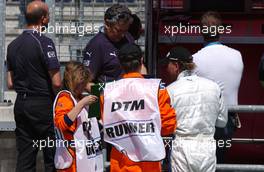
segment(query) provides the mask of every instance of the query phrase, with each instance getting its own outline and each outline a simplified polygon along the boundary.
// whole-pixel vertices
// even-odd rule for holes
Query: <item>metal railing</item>
[[[228,106],[228,112],[246,113],[263,113],[264,111],[264,105],[238,105],[236,106]]]
[[[217,171],[236,171],[234,172],[241,171],[249,172],[252,171],[264,171],[264,165],[244,164],[217,164]],[[264,106],[260,105],[239,105],[237,106],[232,106],[228,107],[229,112],[252,112],[259,113],[264,112]],[[234,143],[242,143],[251,144],[260,143],[264,143],[264,137],[263,139],[245,138],[233,138],[232,141]],[[15,123],[14,121],[2,122],[0,120],[0,130],[5,131],[13,131],[15,128]],[[170,139],[168,138],[167,138],[165,139]]]
[[[220,171],[233,171],[237,172],[240,171],[249,172],[253,171],[257,172],[259,171],[264,172],[264,165],[248,164],[217,164],[217,170]],[[229,106],[228,109],[229,112],[246,113],[263,113],[264,111],[264,106],[262,105],[239,105],[237,106]],[[264,142],[264,137],[263,139],[253,138],[232,138],[232,143],[254,144],[263,144]]]
[[[0,76],[0,102],[3,102],[4,98],[5,74],[5,40],[5,8],[6,0],[0,0],[0,14],[1,12],[0,19],[0,71],[1,75]]]
[[[260,165],[254,164],[217,164],[217,168],[216,166],[217,172],[226,172],[230,171],[235,172],[260,172],[258,171],[264,172],[264,165],[258,164]],[[264,111],[264,105],[239,105],[235,106],[228,106],[228,110],[229,112],[246,113],[263,113]],[[257,138],[232,138],[232,143],[252,144],[264,144],[264,136],[263,139]],[[163,137],[165,148],[167,144],[168,145],[170,146],[170,140],[173,138],[169,137]]]
[[[260,165],[244,164],[217,164],[217,170],[222,171],[233,171],[237,172],[239,171],[252,172],[250,171],[259,172],[263,172],[264,170],[264,165]]]

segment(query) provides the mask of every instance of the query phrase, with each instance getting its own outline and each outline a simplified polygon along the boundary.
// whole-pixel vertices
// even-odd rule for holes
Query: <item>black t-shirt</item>
[[[93,74],[95,83],[96,82],[107,82],[119,79],[121,77],[122,71],[118,57],[117,58],[118,50],[125,44],[134,42],[134,41],[131,35],[127,34],[125,38],[123,38],[120,42],[116,43],[111,42],[103,32],[99,32],[95,37],[93,37],[87,45],[83,53],[83,64],[89,68]]]
[[[48,71],[53,70],[59,70],[60,66],[57,56],[55,47],[53,41],[47,37],[33,30],[25,30],[22,34],[9,44],[7,51],[7,70],[13,72],[14,78],[14,88],[17,93],[26,93],[30,95],[42,96],[45,95],[49,96],[53,95],[52,89],[52,85],[50,77]]]

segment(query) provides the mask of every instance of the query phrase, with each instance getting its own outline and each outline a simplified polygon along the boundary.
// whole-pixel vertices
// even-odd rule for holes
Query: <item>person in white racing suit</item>
[[[225,127],[227,120],[227,110],[224,105],[222,93],[218,85],[214,82],[205,78],[199,77],[192,72],[195,67],[191,53],[186,49],[182,47],[176,47],[171,50],[163,61],[167,64],[167,70],[170,76],[176,80],[167,87],[171,100],[171,105],[175,108],[177,115],[178,126],[175,132],[172,144],[170,160],[171,162],[171,168],[173,172],[213,172],[216,168],[216,142],[214,139],[215,127]]]

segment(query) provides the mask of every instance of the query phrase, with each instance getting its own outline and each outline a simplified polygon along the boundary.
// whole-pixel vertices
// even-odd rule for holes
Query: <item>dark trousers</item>
[[[18,94],[15,104],[14,110],[16,125],[16,129],[15,131],[16,137],[17,157],[16,172],[36,172],[36,159],[39,148],[39,144],[41,140],[44,144],[46,139],[55,140],[53,121],[52,107],[53,103],[51,98],[47,97],[41,97],[20,95]],[[46,172],[51,172],[55,171],[54,163],[55,147],[47,147],[42,148],[44,157],[45,169]]]
[[[216,127],[215,135],[214,136],[217,143],[220,141],[225,143],[225,146],[221,147],[218,145],[217,144],[216,151],[217,163],[224,163],[224,157],[226,153],[229,148],[227,147],[226,146],[227,141],[232,139],[234,133],[236,128],[234,120],[234,113],[228,113],[228,121],[226,127],[222,128],[220,128]]]

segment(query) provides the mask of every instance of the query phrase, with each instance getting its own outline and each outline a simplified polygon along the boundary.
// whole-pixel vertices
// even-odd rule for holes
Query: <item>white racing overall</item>
[[[175,134],[175,138],[172,145],[171,160],[172,172],[213,172],[216,168],[216,144],[214,138],[215,126],[224,127],[227,121],[227,112],[223,100],[219,86],[215,83],[207,79],[196,76],[187,71],[182,71],[177,80],[167,87],[167,89],[171,98],[171,104],[175,109],[177,116],[177,121],[178,125]]]

